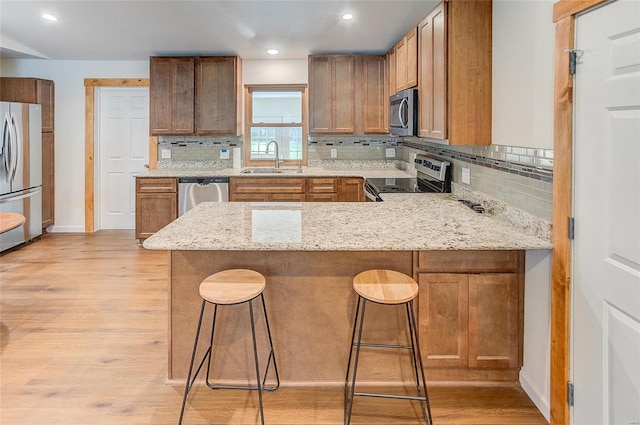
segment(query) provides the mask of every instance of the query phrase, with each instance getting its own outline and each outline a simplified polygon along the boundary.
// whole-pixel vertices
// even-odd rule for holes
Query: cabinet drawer
[[[308,178],[308,193],[337,193],[338,189],[338,178]]]
[[[336,193],[307,193],[306,197],[306,201],[309,202],[337,202],[338,200],[338,194]]]
[[[136,193],[173,193],[177,192],[177,179],[173,178],[136,178]]]
[[[264,193],[305,193],[305,189],[306,183],[304,178],[265,178],[260,177],[256,178],[235,178],[231,179],[231,192],[235,194],[238,193],[251,193],[255,194]]]
[[[475,273],[500,273],[517,272],[519,268],[520,258],[524,255],[523,251],[419,251],[417,264],[419,272],[452,272]]]

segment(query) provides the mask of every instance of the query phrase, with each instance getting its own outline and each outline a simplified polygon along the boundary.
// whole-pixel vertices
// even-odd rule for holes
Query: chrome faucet
[[[274,139],[267,144],[266,151],[267,154],[271,145],[271,144],[275,144],[275,163],[274,167],[277,168],[279,168],[280,161],[279,156],[279,146],[278,144]]]

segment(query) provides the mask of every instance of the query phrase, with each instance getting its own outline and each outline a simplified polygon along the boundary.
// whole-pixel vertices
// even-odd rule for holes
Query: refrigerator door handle
[[[8,202],[12,202],[18,200],[28,198],[33,196],[39,192],[41,192],[41,187],[36,187],[38,188],[34,188],[23,191],[23,193],[19,195],[13,195],[9,197],[1,198],[0,199],[0,204]]]
[[[2,133],[2,143],[0,146],[0,153],[3,157],[2,165],[4,168],[1,174],[6,177],[7,182],[9,182],[10,166],[10,149],[11,138],[10,134],[11,130],[11,125],[9,113],[5,113],[3,120]]]
[[[17,121],[16,117],[14,113],[12,113],[11,118],[11,129],[14,130],[9,133],[13,136],[11,138],[12,150],[11,148],[10,163],[11,168],[10,171],[10,181],[13,181],[17,172],[18,162],[21,155],[20,149],[21,147],[21,135],[16,123]]]

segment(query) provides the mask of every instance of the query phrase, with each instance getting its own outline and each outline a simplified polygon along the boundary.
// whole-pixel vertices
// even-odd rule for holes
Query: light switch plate
[[[330,152],[331,158],[337,158],[337,149],[333,148],[332,148]]]
[[[462,183],[466,184],[470,184],[470,169],[468,168],[464,168],[463,166],[462,171],[462,178],[461,176]]]
[[[387,158],[395,158],[396,153],[395,152],[395,148],[386,148],[385,150],[385,154]]]
[[[161,149],[161,158],[164,159],[170,159],[171,157],[171,149]]]
[[[229,150],[227,149],[221,149],[220,154],[220,159],[229,159],[230,157]]]

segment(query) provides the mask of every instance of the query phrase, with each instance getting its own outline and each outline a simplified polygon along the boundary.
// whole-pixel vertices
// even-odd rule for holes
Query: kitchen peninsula
[[[185,379],[201,300],[198,293],[199,283],[211,273],[230,268],[251,268],[265,275],[267,282],[265,293],[281,380],[286,385],[330,385],[343,383],[356,298],[351,287],[352,278],[360,271],[373,268],[389,268],[414,276],[419,282],[418,314],[421,341],[428,380],[496,382],[516,382],[522,362],[524,275],[525,250],[551,249],[551,243],[490,214],[477,214],[450,194],[408,195],[390,194],[378,203],[202,203],[144,241],[144,248],[169,251],[169,380]],[[231,381],[251,379],[251,361],[244,346],[249,343],[248,323],[235,321],[216,337],[219,350],[234,352],[213,377]],[[414,379],[411,365],[406,355],[370,350],[361,368],[361,381],[393,384]],[[403,310],[387,311],[374,305],[367,312],[375,318],[363,337],[372,340],[396,334],[398,343],[407,342]]]

